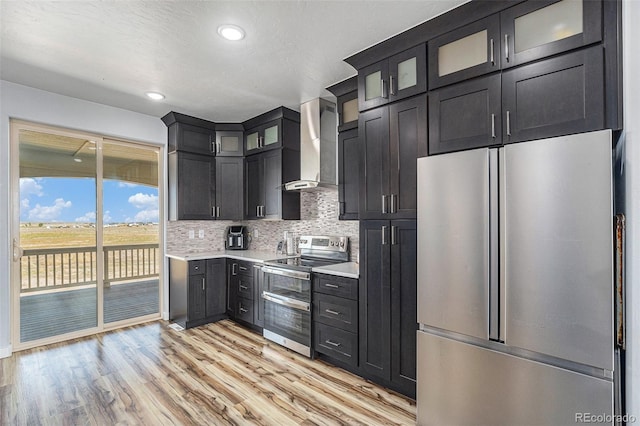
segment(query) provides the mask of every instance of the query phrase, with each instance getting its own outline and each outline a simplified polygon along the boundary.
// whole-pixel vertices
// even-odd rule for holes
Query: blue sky
[[[21,204],[20,215],[21,222],[33,222],[37,223],[58,222],[95,223],[96,202],[95,185],[95,179],[83,178],[20,178],[20,200]],[[103,185],[104,201],[104,223],[158,222],[158,190],[154,187],[104,179]]]

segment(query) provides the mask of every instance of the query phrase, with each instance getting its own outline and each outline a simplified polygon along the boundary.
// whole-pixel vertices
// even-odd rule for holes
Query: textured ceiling
[[[300,103],[319,96],[332,96],[323,88],[356,74],[342,59],[457,6],[467,0],[363,1],[9,1],[0,1],[0,77],[5,80],[62,94],[160,117],[172,110],[218,122],[238,122],[282,105],[297,110]],[[245,28],[247,36],[240,42],[228,42],[217,35],[217,27],[227,22]],[[143,93],[154,90],[166,94],[166,99],[159,102],[149,101]]]

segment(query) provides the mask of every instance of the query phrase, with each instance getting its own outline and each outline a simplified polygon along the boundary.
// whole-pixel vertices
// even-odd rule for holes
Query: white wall
[[[627,225],[626,259],[627,355],[626,373],[627,387],[627,412],[640,419],[640,78],[640,51],[636,43],[640,38],[640,1],[634,0],[623,1],[624,79],[625,94],[624,99],[626,141],[625,146],[626,221]]]
[[[166,145],[167,137],[166,127],[159,118],[52,93],[0,80],[0,358],[11,354],[10,295],[10,276],[11,258],[10,225],[9,136],[9,119],[14,118],[125,139],[162,145]]]

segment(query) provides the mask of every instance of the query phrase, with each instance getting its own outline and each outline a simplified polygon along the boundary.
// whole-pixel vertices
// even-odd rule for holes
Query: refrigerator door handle
[[[500,253],[499,238],[499,218],[500,214],[499,207],[499,170],[498,161],[499,153],[497,149],[490,149],[489,153],[489,257],[488,279],[489,285],[489,340],[500,341],[500,292],[499,257]]]
[[[506,308],[506,264],[507,260],[506,245],[507,238],[506,233],[506,175],[506,164],[504,148],[499,148],[498,153],[499,183],[498,181],[499,191],[499,252],[499,307],[499,340],[506,343],[506,317],[507,313]]]

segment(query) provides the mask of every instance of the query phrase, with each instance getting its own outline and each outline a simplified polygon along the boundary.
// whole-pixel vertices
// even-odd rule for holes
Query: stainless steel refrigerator
[[[614,422],[614,323],[612,161],[611,131],[602,131],[508,145],[498,149],[479,149],[418,159],[418,264],[417,417],[418,425],[566,425],[588,420]]]

